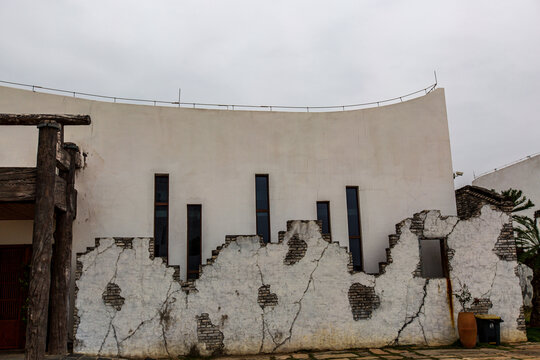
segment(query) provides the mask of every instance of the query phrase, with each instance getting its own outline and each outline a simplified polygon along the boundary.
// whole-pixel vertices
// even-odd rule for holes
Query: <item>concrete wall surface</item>
[[[486,204],[478,215],[463,221],[453,216],[441,216],[440,211],[424,211],[396,225],[396,233],[390,236],[386,267],[377,275],[350,272],[350,254],[337,243],[324,240],[315,221],[290,221],[282,242],[263,245],[256,236],[229,237],[213,263],[204,266],[201,277],[192,284],[184,284],[177,280],[174,269],[152,255],[151,239],[144,238],[122,239],[105,238],[98,241],[97,246],[80,255],[77,262],[76,330],[75,352],[113,356],[173,356],[190,353],[211,354],[244,354],[289,352],[301,349],[340,349],[373,346],[417,344],[432,345],[452,344],[457,338],[455,320],[460,309],[456,297],[448,294],[448,281],[457,291],[461,285],[467,285],[474,300],[465,306],[470,311],[500,315],[504,321],[501,325],[501,341],[526,341],[521,292],[517,272],[517,262],[499,251],[502,243],[515,250],[513,238],[506,239],[505,229],[510,223],[510,216]],[[420,273],[419,239],[443,240],[446,244],[449,263],[449,278],[423,278]]]
[[[533,274],[533,270],[529,267],[523,264],[519,264],[518,273],[519,273],[521,290],[522,290],[523,301],[526,308],[531,308],[532,306],[533,289],[532,284]]]
[[[522,211],[518,214],[534,218],[534,210],[540,210],[540,154],[527,159],[489,173],[481,176],[473,180],[472,184],[494,190],[499,192],[511,188],[524,191],[522,193],[535,204],[535,208]]]
[[[27,113],[90,114],[92,125],[65,127],[65,141],[75,142],[87,156],[84,168],[77,172],[78,215],[74,225],[74,251],[83,251],[97,237],[136,236],[152,237],[154,217],[154,173],[168,173],[170,178],[169,199],[169,264],[180,265],[182,278],[186,277],[186,204],[202,204],[202,245],[203,259],[211,257],[211,251],[229,234],[255,234],[255,174],[269,174],[271,238],[276,243],[278,231],[285,229],[287,219],[316,219],[316,201],[330,201],[332,238],[348,247],[348,235],[345,186],[358,186],[365,266],[366,271],[375,272],[385,255],[386,237],[396,223],[410,214],[425,209],[439,209],[445,213],[455,214],[451,159],[444,90],[438,89],[425,96],[398,104],[362,110],[319,113],[296,113],[247,111],[209,110],[110,103],[0,87],[0,113]],[[0,166],[35,166],[37,139],[37,128],[5,126],[0,128]],[[13,222],[0,222],[4,233],[21,233]],[[19,240],[11,236],[13,243],[28,241],[22,232]]]

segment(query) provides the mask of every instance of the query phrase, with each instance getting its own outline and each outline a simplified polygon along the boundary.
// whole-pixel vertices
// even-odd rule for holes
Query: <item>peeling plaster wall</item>
[[[520,283],[524,302],[524,306],[530,308],[532,307],[533,287],[532,288],[533,271],[531,268],[523,264],[519,264],[518,271],[520,279]]]
[[[450,344],[458,338],[451,317],[457,318],[459,303],[454,299],[454,311],[450,311],[446,279],[427,279],[416,276],[419,257],[419,237],[445,238],[450,256],[450,282],[467,284],[474,298],[482,299],[481,305],[504,319],[501,328],[501,341],[521,341],[527,340],[520,321],[522,300],[515,260],[502,259],[493,251],[504,226],[509,220],[508,215],[485,205],[478,216],[459,221],[456,217],[442,217],[438,211],[425,211],[399,223],[390,238],[387,262],[380,274],[372,275],[361,272],[349,272],[350,254],[336,242],[329,242],[321,237],[319,224],[313,220],[288,222],[288,229],[279,243],[262,244],[257,236],[229,237],[214,260],[203,267],[201,277],[192,284],[183,284],[174,279],[176,270],[151,254],[151,238],[137,238],[121,242],[111,238],[100,239],[97,246],[79,255],[77,265],[76,332],[75,351],[90,354],[130,356],[172,356],[196,352],[205,355],[218,353],[246,354],[295,351],[301,349],[338,349],[373,346],[416,344],[435,345]],[[303,256],[296,256],[294,262],[284,260],[290,257],[291,245],[299,245]],[[104,301],[105,294],[123,298],[121,307],[111,300]]]

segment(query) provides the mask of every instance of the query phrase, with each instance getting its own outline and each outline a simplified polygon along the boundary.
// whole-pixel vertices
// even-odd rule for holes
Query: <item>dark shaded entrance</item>
[[[24,347],[25,343],[25,330],[26,330],[24,313],[26,300],[27,297],[32,245],[6,245],[0,246],[0,349],[20,349]]]

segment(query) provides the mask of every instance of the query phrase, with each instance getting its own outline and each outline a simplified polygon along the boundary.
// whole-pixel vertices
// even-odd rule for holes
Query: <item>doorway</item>
[[[19,349],[24,348],[26,327],[25,318],[26,302],[30,272],[30,268],[32,245],[0,245],[0,349]]]

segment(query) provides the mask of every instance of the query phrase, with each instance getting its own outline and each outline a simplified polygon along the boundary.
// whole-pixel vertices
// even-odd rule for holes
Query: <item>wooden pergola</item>
[[[48,333],[48,353],[53,354],[67,354],[70,274],[71,270],[72,224],[76,215],[77,193],[74,186],[76,168],[81,167],[78,147],[72,143],[64,143],[64,126],[77,125],[89,125],[91,120],[89,115],[23,114],[0,114],[0,125],[37,126],[39,133],[36,167],[16,167],[0,168],[0,220],[33,220],[33,231],[31,269],[28,296],[28,310],[26,336],[25,359],[39,360],[44,358]],[[53,253],[53,237],[55,244]],[[51,259],[53,266],[51,270]]]

